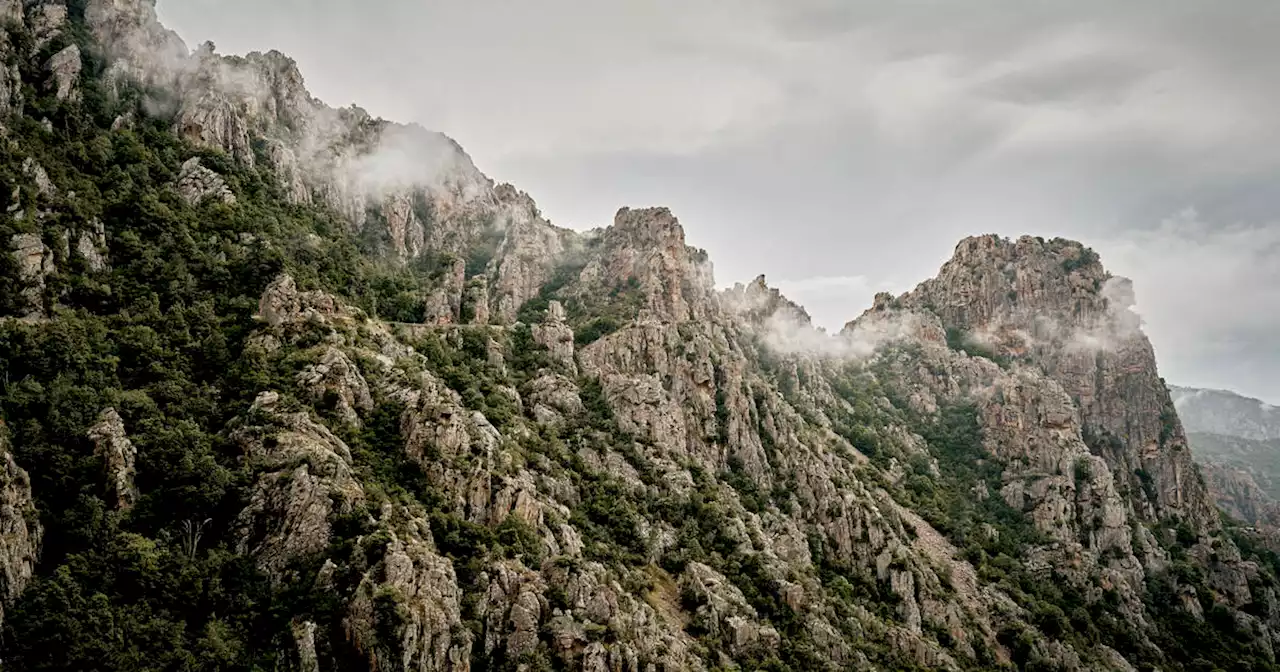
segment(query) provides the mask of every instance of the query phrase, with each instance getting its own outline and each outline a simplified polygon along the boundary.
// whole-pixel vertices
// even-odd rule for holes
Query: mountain
[[[1280,409],[1264,402],[1227,391],[1169,386],[1179,413],[1190,431],[1206,434],[1214,434],[1258,441],[1280,440]]]
[[[1233,517],[1266,530],[1280,542],[1280,410],[1264,402],[1226,391],[1169,386],[1176,406],[1190,433],[1189,439],[1210,483],[1210,487],[1220,508]]]
[[[806,312],[760,278],[718,292],[707,253],[686,245],[683,226],[667,208],[620,208],[610,226],[582,233],[552,226],[527,194],[488,179],[449,137],[315,101],[293,61],[278,53],[220,56],[211,44],[192,51],[158,22],[149,0],[4,1],[1,169],[5,178],[0,291],[0,566],[5,670],[987,670],[1273,670],[1280,623],[1280,561],[1253,533],[1220,517],[1135,314],[1131,283],[1108,274],[1094,252],[1070,240],[965,238],[937,276],[900,297],[884,295],[834,337],[813,328]]]

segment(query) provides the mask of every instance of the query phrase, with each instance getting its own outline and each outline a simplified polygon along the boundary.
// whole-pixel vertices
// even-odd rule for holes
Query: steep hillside
[[[1276,670],[1280,560],[1219,519],[1135,315],[1128,282],[1108,275],[1092,252],[1071,241],[965,239],[937,277],[902,297],[884,296],[835,338],[814,331],[805,312],[760,279],[717,292],[706,252],[686,246],[683,227],[666,208],[620,209],[610,226],[583,234],[551,226],[526,194],[487,179],[451,139],[314,101],[292,61],[277,53],[222,57],[208,44],[192,52],[157,22],[149,0],[0,1],[6,28],[0,83],[5,254],[0,255],[0,529],[4,670],[915,670]]]
[[[1189,431],[1189,439],[1208,479],[1211,491],[1222,510],[1239,520],[1264,528],[1270,537],[1280,540],[1280,411],[1266,403],[1230,392],[1169,386],[1175,404]],[[1272,547],[1280,548],[1279,542]]]
[[[1226,391],[1169,386],[1177,408],[1189,431],[1205,434],[1215,434],[1259,441],[1280,440],[1280,409],[1265,402]]]

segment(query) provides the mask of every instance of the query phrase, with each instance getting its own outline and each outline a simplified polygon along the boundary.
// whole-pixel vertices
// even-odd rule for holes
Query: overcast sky
[[[935,273],[962,236],[983,233],[1071,236],[1095,247],[1112,273],[1131,276],[1166,379],[1177,384],[1226,388],[1280,403],[1280,15],[1280,2],[1248,1],[867,2],[852,0],[160,0],[159,13],[192,45],[212,39],[224,54],[276,48],[296,58],[313,94],[336,107],[356,102],[378,116],[419,123],[457,138],[486,173],[528,191],[554,223],[580,229],[607,224],[619,206],[669,205],[685,225],[689,241],[710,251],[722,285],[764,274],[832,329],[861,313],[877,290],[903,291]]]

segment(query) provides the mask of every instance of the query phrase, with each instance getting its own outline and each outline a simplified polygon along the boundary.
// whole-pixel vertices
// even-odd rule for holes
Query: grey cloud
[[[158,11],[191,43],[213,38],[224,52],[278,48],[297,58],[314,93],[335,106],[357,101],[375,114],[421,124],[456,137],[486,173],[529,191],[555,223],[580,228],[606,224],[619,206],[668,205],[682,219],[692,243],[710,249],[722,285],[764,274],[794,283],[787,293],[810,309],[816,322],[835,329],[869,305],[875,290],[903,291],[936,272],[960,236],[990,232],[1074,237],[1092,244],[1117,272],[1131,275],[1166,377],[1174,382],[1236,389],[1280,402],[1280,297],[1263,289],[1276,275],[1221,275],[1231,264],[1274,268],[1278,253],[1256,240],[1244,247],[1237,221],[1259,236],[1275,235],[1280,217],[1280,97],[1273,83],[1280,80],[1280,4],[1258,1],[1161,0],[1057,2],[806,0],[722,0],[473,2],[162,0]],[[1190,206],[1198,210],[1196,236],[1161,223]],[[866,277],[867,282],[836,287],[815,278]]]
[[[1152,73],[1152,68],[1143,64],[1094,55],[1080,57],[1051,67],[1011,73],[997,78],[980,87],[985,93],[1019,104],[1059,103],[1064,104],[1103,105],[1123,103],[1127,94],[1138,84]]]

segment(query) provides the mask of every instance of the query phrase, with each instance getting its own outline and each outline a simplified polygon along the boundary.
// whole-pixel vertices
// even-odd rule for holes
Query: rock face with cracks
[[[277,52],[224,57],[210,43],[191,50],[158,22],[149,0],[90,0],[86,3],[0,3],[14,31],[0,75],[0,112],[14,142],[4,305],[2,415],[13,428],[0,504],[6,668],[26,669],[63,655],[69,668],[150,664],[167,669],[438,670],[1127,670],[1274,666],[1280,599],[1266,533],[1221,521],[1209,492],[1229,493],[1233,513],[1263,520],[1248,480],[1197,472],[1180,419],[1132,308],[1135,289],[1077,242],[966,238],[937,276],[901,297],[884,295],[836,336],[818,332],[803,309],[759,278],[718,292],[706,252],[687,245],[684,226],[668,208],[621,208],[607,227],[580,233],[552,226],[526,193],[488,179],[449,137],[315,101],[294,61]],[[104,170],[85,172],[66,157],[82,155]],[[50,118],[17,120],[27,105]]]

